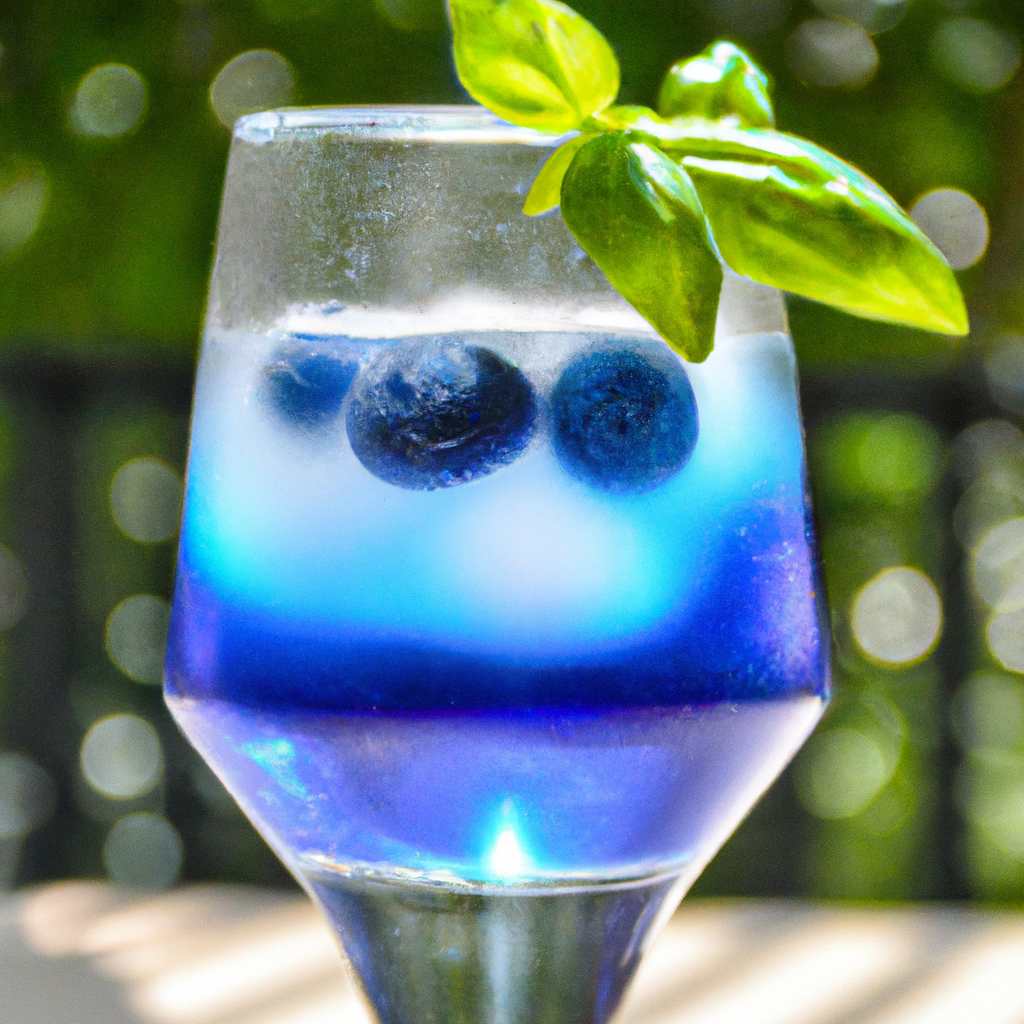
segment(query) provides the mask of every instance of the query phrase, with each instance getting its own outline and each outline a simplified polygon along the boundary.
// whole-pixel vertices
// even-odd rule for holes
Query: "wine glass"
[[[383,1024],[597,1022],[609,1017],[660,923],[814,727],[828,697],[828,656],[807,492],[793,353],[779,294],[727,274],[713,355],[702,364],[684,364],[613,289],[555,216],[526,218],[522,198],[555,141],[469,106],[277,111],[241,118],[232,142],[196,391],[186,501],[166,670],[166,700],[182,729],[335,927],[368,1001]]]

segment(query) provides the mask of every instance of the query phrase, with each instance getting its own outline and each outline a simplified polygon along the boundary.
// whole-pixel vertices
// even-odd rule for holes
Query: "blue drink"
[[[173,715],[266,838],[333,918],[373,1004],[384,1021],[602,1020],[611,1012],[648,936],[805,739],[827,700],[827,642],[820,613],[791,344],[784,331],[720,330],[714,354],[702,365],[684,364],[629,310],[570,309],[463,297],[422,310],[396,310],[369,303],[293,302],[261,329],[208,327],[200,364],[166,686]]]

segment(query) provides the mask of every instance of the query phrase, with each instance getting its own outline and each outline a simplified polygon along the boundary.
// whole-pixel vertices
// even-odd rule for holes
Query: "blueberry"
[[[566,471],[601,489],[615,493],[644,492],[659,486],[688,462],[698,437],[698,416],[694,394],[685,370],[670,352],[643,354],[635,349],[602,349],[579,356],[564,369],[552,393],[555,450]]]
[[[347,415],[348,436],[357,457],[370,472],[386,482],[408,489],[432,489],[466,483],[513,461],[528,444],[536,416],[536,402],[531,385],[518,368],[487,348],[463,344],[445,336],[409,340],[382,350],[357,380]]]
[[[282,419],[296,426],[313,429],[324,426],[336,417],[357,370],[357,363],[331,351],[310,351],[309,347],[279,352],[275,360],[264,369],[264,395]]]

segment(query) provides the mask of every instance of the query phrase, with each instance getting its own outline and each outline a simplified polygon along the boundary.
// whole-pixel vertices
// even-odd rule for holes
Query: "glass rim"
[[[233,135],[236,140],[264,144],[282,136],[309,135],[319,136],[337,134],[354,140],[377,141],[473,143],[506,143],[551,148],[565,138],[517,126],[503,120],[485,108],[474,104],[457,105],[363,105],[320,107],[293,107],[268,110],[242,116],[234,124]]]

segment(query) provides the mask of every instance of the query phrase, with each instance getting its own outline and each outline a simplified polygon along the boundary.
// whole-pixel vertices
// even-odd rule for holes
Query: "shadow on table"
[[[3,1024],[366,1024],[368,1018],[329,932],[306,899],[290,894],[231,886],[190,886],[155,895],[89,882],[68,882],[28,891],[0,901],[0,986]],[[1024,916],[935,906],[888,908],[738,900],[686,902],[665,929],[646,960],[618,1018],[618,1024],[1003,1024],[1024,1022]]]

